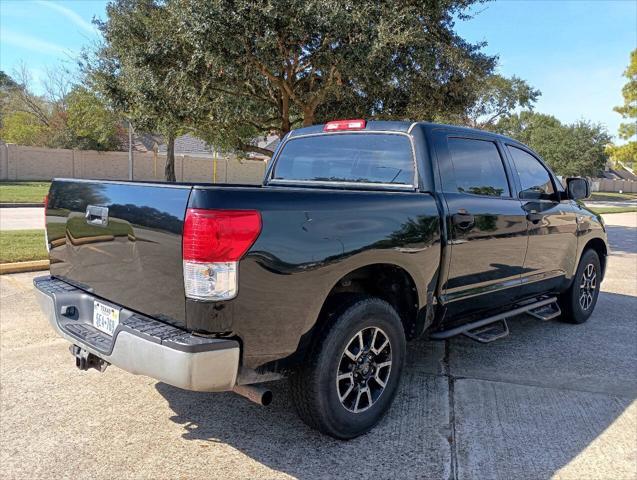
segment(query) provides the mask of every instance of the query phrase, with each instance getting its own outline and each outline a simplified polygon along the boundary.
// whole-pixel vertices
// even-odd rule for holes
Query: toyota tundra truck
[[[593,313],[607,261],[608,249],[604,222],[580,202],[590,194],[586,179],[568,177],[563,184],[533,150],[510,138],[478,130],[422,122],[341,120],[291,131],[282,140],[269,163],[262,186],[54,179],[46,203],[46,240],[50,255],[50,275],[33,280],[40,303],[56,333],[68,340],[77,368],[104,371],[109,364],[183,389],[209,392],[234,391],[266,405],[273,397],[263,383],[287,376],[297,413],[310,426],[339,439],[350,439],[371,429],[390,406],[398,388],[406,356],[406,341],[422,336],[440,340],[463,334],[479,342],[490,342],[509,334],[507,320],[524,312],[545,321],[556,318],[579,325]]]

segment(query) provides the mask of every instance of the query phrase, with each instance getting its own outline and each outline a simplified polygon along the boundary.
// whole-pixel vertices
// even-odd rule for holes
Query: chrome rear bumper
[[[107,362],[133,374],[144,375],[183,389],[197,391],[221,391],[232,390],[236,383],[240,358],[240,348],[238,342],[231,340],[198,337],[172,326],[127,310],[121,306],[120,323],[112,337],[99,331],[92,324],[94,296],[57,279],[47,276],[35,278],[34,283],[39,303],[51,325],[60,336]]]

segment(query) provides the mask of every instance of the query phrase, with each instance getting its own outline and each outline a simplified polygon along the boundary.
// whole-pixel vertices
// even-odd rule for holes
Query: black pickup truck
[[[68,340],[78,368],[103,370],[110,364],[184,389],[200,391],[235,391],[263,404],[269,403],[272,394],[259,383],[286,376],[299,414],[307,424],[337,438],[349,439],[369,430],[388,409],[396,393],[406,356],[406,341],[424,335],[436,340],[462,334],[485,343],[508,334],[507,319],[524,312],[543,320],[557,318],[574,323],[585,322],[595,307],[608,252],[604,222],[577,201],[589,195],[586,179],[568,178],[565,188],[535,152],[515,140],[483,131],[428,123],[346,120],[294,130],[285,136],[273,156],[262,185],[173,184],[59,179],[52,182],[46,209],[47,245],[50,251],[51,275],[34,279],[40,302],[54,329]]]

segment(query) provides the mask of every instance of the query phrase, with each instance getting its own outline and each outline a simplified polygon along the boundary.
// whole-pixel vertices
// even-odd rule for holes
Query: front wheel
[[[563,313],[562,320],[571,323],[580,324],[586,322],[594,310],[599,295],[601,280],[601,268],[598,254],[593,250],[586,250],[582,256],[574,279],[570,287],[565,293],[561,295],[559,303]]]
[[[388,303],[379,298],[358,298],[340,311],[314,346],[306,363],[290,376],[291,395],[300,417],[308,425],[336,438],[349,439],[365,433],[375,425],[390,406],[397,391],[405,357],[406,341],[400,317]]]

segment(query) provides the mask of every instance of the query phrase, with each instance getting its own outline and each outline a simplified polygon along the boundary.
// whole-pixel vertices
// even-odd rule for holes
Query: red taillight
[[[364,129],[366,126],[366,120],[362,119],[351,119],[349,120],[341,120],[333,121],[326,123],[323,130],[326,132],[328,131],[351,130],[355,130]]]
[[[261,231],[261,217],[259,212],[251,210],[220,210],[194,209],[187,209],[183,232],[183,260],[198,262],[234,262],[239,260],[256,240]]]

